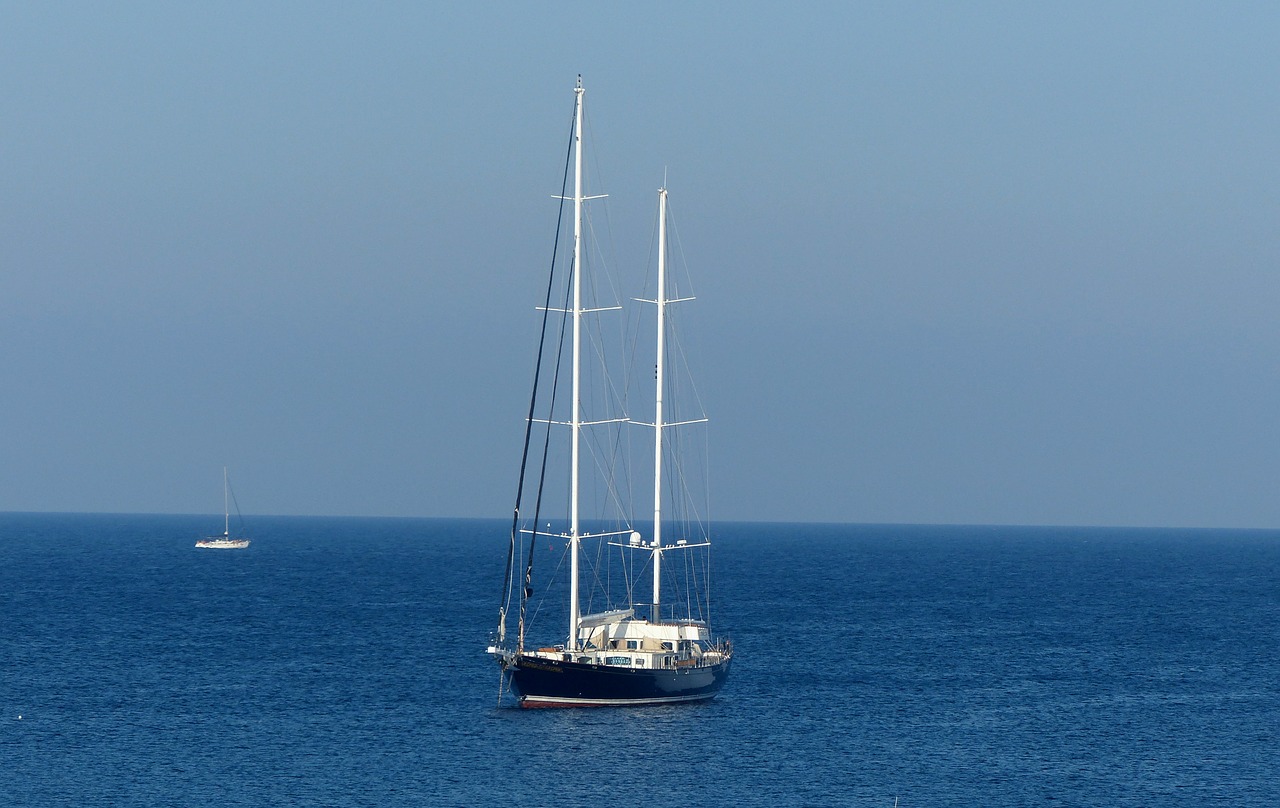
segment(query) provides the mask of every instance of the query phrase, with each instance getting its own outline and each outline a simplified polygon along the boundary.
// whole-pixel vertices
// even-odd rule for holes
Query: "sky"
[[[549,260],[574,82],[581,73],[619,264],[642,265],[664,175],[698,297],[703,400],[710,414],[714,520],[1247,527],[1280,527],[1280,275],[1280,8],[1271,3],[655,3],[552,8],[532,3],[2,3],[0,14],[0,511],[217,513],[225,464],[245,514],[504,517],[512,506],[543,274]]]

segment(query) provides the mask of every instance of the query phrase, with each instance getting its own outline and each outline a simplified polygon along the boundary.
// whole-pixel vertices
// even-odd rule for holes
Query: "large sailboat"
[[[231,537],[229,529],[230,485],[226,467],[224,467],[224,534],[205,537],[197,541],[195,545],[197,548],[212,549],[243,549],[249,546],[250,540],[242,536]]]
[[[543,326],[510,538],[504,591],[490,653],[501,667],[500,699],[509,690],[522,707],[627,706],[696,702],[714,698],[726,681],[733,656],[730,641],[713,636],[710,625],[709,532],[698,508],[665,506],[688,492],[689,482],[672,450],[684,442],[663,438],[668,430],[705,423],[705,417],[668,417],[663,408],[672,351],[667,342],[669,305],[693,299],[669,294],[667,272],[667,190],[659,189],[657,281],[653,304],[656,311],[655,391],[653,433],[653,521],[647,538],[624,517],[614,522],[585,513],[587,495],[617,482],[612,449],[625,441],[593,438],[595,430],[626,428],[627,417],[598,417],[588,411],[587,375],[602,388],[613,389],[614,383],[584,372],[584,354],[597,359],[597,345],[584,345],[587,317],[616,308],[583,298],[590,285],[583,248],[584,203],[600,197],[585,194],[583,172],[583,90],[580,76],[576,89],[570,153],[573,166],[573,193],[558,196],[573,207],[572,261],[568,274],[560,273],[558,294],[554,257],[543,313]],[[553,431],[567,438],[567,513],[552,518],[549,513],[555,474],[548,473]],[[549,644],[531,643],[536,615],[548,612],[568,630]],[[562,550],[564,555],[548,576],[537,576],[552,559],[543,547]],[[670,492],[664,490],[664,469],[677,476]],[[569,385],[560,384],[562,357],[568,365]],[[522,502],[532,499],[531,513],[522,513]],[[583,479],[589,473],[599,478],[589,487]],[[556,571],[567,572],[567,582],[555,579]]]

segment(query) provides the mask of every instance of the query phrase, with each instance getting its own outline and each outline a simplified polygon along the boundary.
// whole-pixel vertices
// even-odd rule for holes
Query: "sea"
[[[715,624],[734,642],[735,658],[727,687],[709,703],[665,707],[521,710],[500,695],[498,668],[483,651],[496,622],[508,539],[504,520],[251,517],[248,550],[196,550],[195,538],[220,526],[220,516],[0,514],[0,806],[617,806],[1257,806],[1280,806],[1280,531],[725,523],[715,531]]]

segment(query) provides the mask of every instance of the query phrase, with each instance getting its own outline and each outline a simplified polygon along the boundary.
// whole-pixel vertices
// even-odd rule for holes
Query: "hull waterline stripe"
[[[526,708],[587,707],[636,706],[709,700],[715,697],[716,693],[670,697],[629,699],[599,699],[528,696],[521,699],[520,706]]]

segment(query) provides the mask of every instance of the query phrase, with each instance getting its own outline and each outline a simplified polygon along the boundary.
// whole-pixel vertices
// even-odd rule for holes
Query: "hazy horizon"
[[[702,395],[710,417],[711,521],[1261,528],[1280,525],[1280,440],[1272,425],[1280,405],[1280,159],[1273,142],[1280,125],[1280,8],[1261,3],[859,4],[604,7],[583,15],[525,5],[229,3],[212,6],[67,3],[0,6],[6,118],[0,148],[0,512],[205,513],[220,509],[222,466],[229,466],[244,513],[500,519],[512,506],[543,273],[549,257],[574,80],[583,74],[594,153],[609,199],[610,238],[621,276],[643,274],[657,187],[666,179],[697,296]]]

